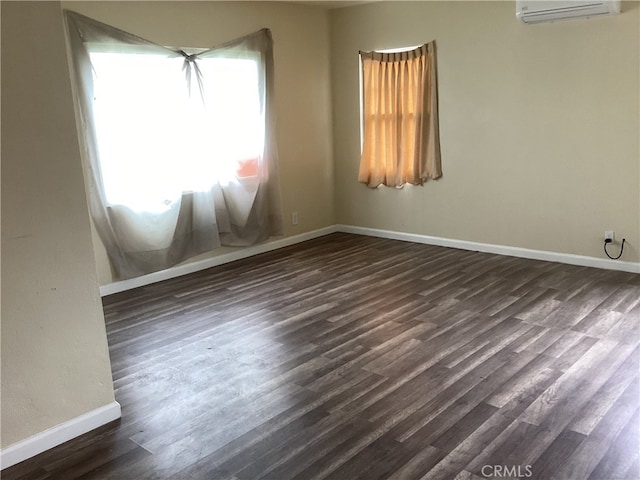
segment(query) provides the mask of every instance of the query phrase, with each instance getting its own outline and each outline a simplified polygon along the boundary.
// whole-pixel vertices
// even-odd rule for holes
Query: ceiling
[[[288,3],[299,3],[323,7],[327,9],[333,9],[346,7],[370,3],[382,0],[284,0]]]

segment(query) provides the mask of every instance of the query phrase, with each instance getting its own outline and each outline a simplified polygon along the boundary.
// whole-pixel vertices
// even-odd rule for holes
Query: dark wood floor
[[[640,279],[638,275],[342,234],[335,234],[289,248],[105,298],[104,302],[116,394],[124,412],[121,420],[4,471],[2,479],[236,479],[435,479],[528,478],[548,480],[640,480],[639,451]]]

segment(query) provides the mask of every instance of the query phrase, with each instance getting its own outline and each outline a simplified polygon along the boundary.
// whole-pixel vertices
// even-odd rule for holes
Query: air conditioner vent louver
[[[599,16],[620,13],[620,0],[570,0],[566,1],[542,0],[516,0],[516,16],[521,19],[524,23],[537,23],[574,18]]]

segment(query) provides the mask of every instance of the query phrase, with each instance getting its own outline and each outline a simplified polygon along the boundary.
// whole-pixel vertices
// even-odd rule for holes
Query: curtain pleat
[[[221,245],[249,245],[283,233],[273,105],[273,57],[271,32],[265,29],[194,55],[187,55],[180,50],[175,51],[71,11],[65,11],[65,20],[80,143],[85,163],[85,180],[87,185],[89,209],[96,228],[118,277],[126,279],[165,269],[196,255],[213,250]],[[186,191],[167,202],[167,207],[160,212],[134,210],[125,205],[115,205],[108,202],[104,186],[93,108],[94,92],[90,51],[157,54],[170,58],[184,57],[184,68],[188,77],[195,74],[202,95],[202,75],[195,61],[199,58],[257,58],[261,115],[265,123],[264,146],[250,177],[235,178],[223,184],[216,184],[208,191]],[[185,89],[190,87],[192,83],[185,81]],[[180,158],[176,158],[176,164],[180,166]]]
[[[400,187],[407,183],[420,185],[429,179],[439,178],[442,174],[441,169],[438,121],[436,61],[435,42],[430,42],[416,49],[397,53],[361,52],[363,88],[363,115],[364,137],[358,180],[372,188],[380,186]]]

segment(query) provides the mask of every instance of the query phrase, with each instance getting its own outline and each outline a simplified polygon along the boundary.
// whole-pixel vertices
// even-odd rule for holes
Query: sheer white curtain
[[[273,60],[271,34],[266,29],[211,49],[195,53],[163,47],[71,11],[65,11],[70,57],[74,80],[80,138],[86,162],[90,212],[114,268],[121,280],[167,268],[188,258],[223,245],[249,245],[282,233],[282,225],[273,111]]]

